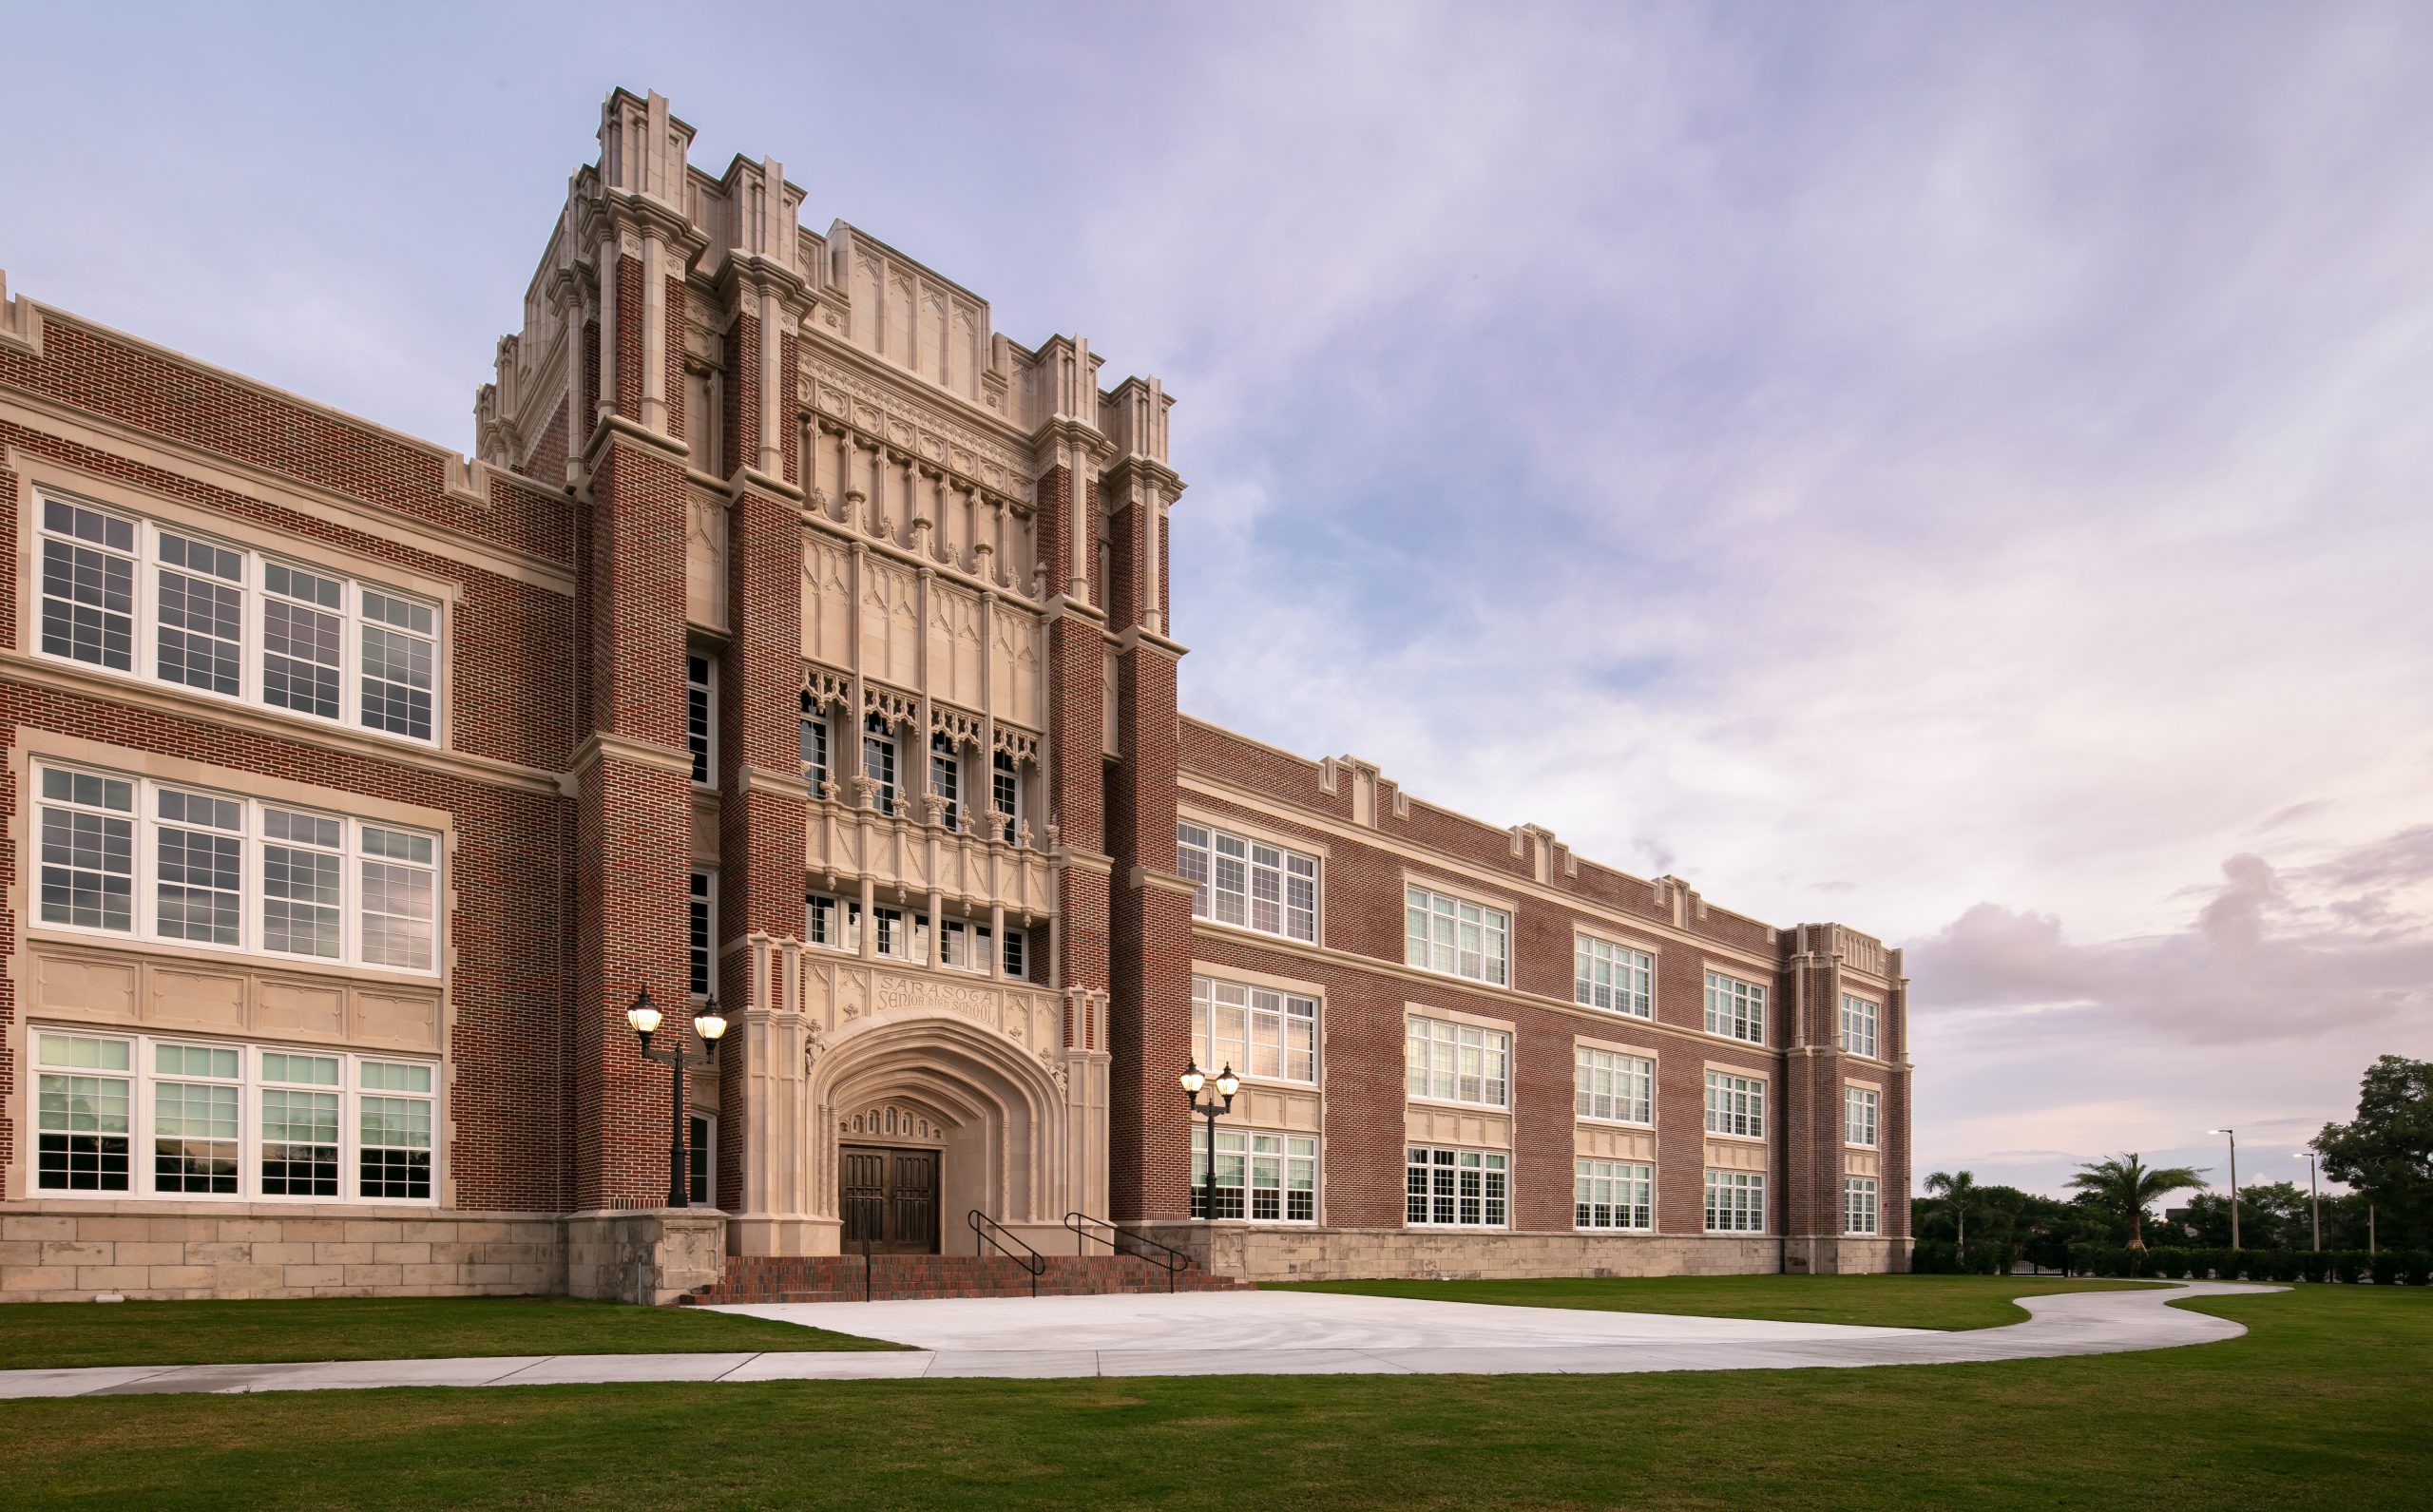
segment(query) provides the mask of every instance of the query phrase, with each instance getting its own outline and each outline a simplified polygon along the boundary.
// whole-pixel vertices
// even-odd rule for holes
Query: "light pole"
[[[1213,1224],[1216,1217],[1216,1120],[1220,1114],[1229,1110],[1239,1085],[1239,1080],[1229,1064],[1215,1078],[1215,1088],[1221,1101],[1201,1101],[1198,1094],[1210,1079],[1193,1062],[1178,1080],[1187,1096],[1193,1112],[1205,1118],[1207,1128],[1207,1163],[1204,1186],[1204,1217]]]
[[[2239,1208],[2236,1159],[2235,1131],[2232,1127],[2210,1130],[2209,1132],[2229,1137],[2230,1162],[2232,1247],[2234,1251],[2240,1248]]]
[[[2298,1153],[2296,1158],[2308,1159],[2309,1163],[2309,1188],[2313,1233],[2313,1247],[2316,1252],[2321,1252],[2320,1202],[2318,1183],[2319,1162],[2317,1152],[2309,1149]]]
[[[672,1047],[652,1049],[652,1035],[660,1028],[664,1015],[651,1001],[646,988],[638,993],[626,1015],[630,1026],[638,1033],[643,1058],[672,1066],[672,1122],[670,1155],[670,1184],[667,1207],[689,1208],[684,1085],[686,1068],[714,1065],[717,1047],[728,1025],[711,994],[694,1015],[692,1027],[707,1049],[703,1052],[690,1051],[680,1037]]]

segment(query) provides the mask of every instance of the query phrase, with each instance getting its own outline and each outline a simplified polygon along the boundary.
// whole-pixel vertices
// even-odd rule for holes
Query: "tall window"
[[[1578,1229],[1652,1230],[1652,1167],[1645,1164],[1581,1158],[1575,1162],[1575,1224]]]
[[[1576,1115],[1580,1118],[1642,1124],[1652,1124],[1655,1062],[1651,1060],[1580,1045],[1576,1049]]]
[[[994,755],[991,767],[992,801],[997,811],[1005,815],[1003,840],[1009,845],[1016,843],[1021,816],[1021,786],[1018,766],[1011,755],[1001,750]]]
[[[1711,971],[1705,977],[1705,1031],[1761,1044],[1767,1042],[1766,1016],[1767,988],[1761,986]]]
[[[346,722],[421,743],[433,742],[440,657],[439,606],[324,569],[291,564],[114,511],[46,497],[42,502],[39,649],[45,655],[333,723]]]
[[[1407,1147],[1406,1223],[1416,1226],[1504,1227],[1508,1221],[1509,1158],[1505,1153],[1413,1145]]]
[[[1315,941],[1318,863],[1312,857],[1201,825],[1184,822],[1178,825],[1179,873],[1196,884],[1193,915],[1305,941]]]
[[[1753,1138],[1765,1137],[1765,1081],[1710,1070],[1706,1074],[1706,1132]]]
[[[695,1113],[688,1115],[687,1173],[688,1198],[695,1206],[715,1207],[715,1158],[717,1146],[716,1120],[711,1115]]]
[[[688,964],[690,994],[697,998],[706,998],[715,991],[716,930],[716,874],[696,870],[689,874],[688,921]]]
[[[860,947],[860,908],[858,902],[814,894],[807,897],[805,941],[810,944],[851,953],[858,953]]]
[[[1008,979],[1026,980],[1028,976],[1028,964],[1026,933],[1024,929],[1008,928],[1003,946],[1004,973]]]
[[[832,780],[829,717],[808,690],[801,695],[799,730],[800,756],[804,776],[814,798],[821,796],[824,785]]]
[[[1313,1223],[1319,1163],[1315,1137],[1219,1128],[1216,1133],[1216,1217],[1258,1222]],[[1208,1137],[1204,1123],[1193,1129],[1192,1217],[1208,1218]]]
[[[34,1038],[35,1191],[48,1193],[245,1199],[429,1201],[431,1197],[435,1067],[428,1062],[162,1036],[35,1028]]]
[[[963,761],[956,744],[950,736],[941,732],[933,734],[930,744],[929,774],[931,794],[945,799],[944,822],[949,830],[962,830]]]
[[[872,805],[880,813],[897,813],[897,779],[896,744],[891,726],[882,715],[871,714],[865,719],[863,741],[863,774],[873,785]]]
[[[686,654],[686,741],[691,759],[691,775],[694,784],[707,786],[714,783],[716,704],[716,667],[708,657],[696,653]]]
[[[1653,1018],[1653,958],[1648,954],[1584,934],[1575,934],[1575,1001],[1581,1005],[1643,1018]]]
[[[1872,1148],[1878,1144],[1880,1101],[1880,1094],[1873,1090],[1855,1087],[1845,1087],[1846,1143]]]
[[[1842,999],[1841,1019],[1841,1047],[1845,1052],[1870,1058],[1877,1057],[1878,1008],[1876,1004],[1865,998],[1847,995]]]
[[[1765,1180],[1763,1174],[1708,1169],[1705,1173],[1705,1229],[1712,1233],[1760,1233],[1764,1232]]]
[[[1880,1232],[1879,1185],[1875,1178],[1845,1177],[1844,1182],[1844,1233],[1857,1235],[1874,1235]]]
[[[1504,1107],[1509,1105],[1508,1069],[1510,1036],[1504,1032],[1413,1015],[1407,1020],[1407,1090],[1409,1097]]]
[[[1412,886],[1406,889],[1406,964],[1500,986],[1507,983],[1508,915],[1499,910]]]
[[[36,762],[37,921],[47,926],[424,973],[437,970],[438,841],[432,834],[158,781]]]
[[[1315,1049],[1318,1005],[1315,999],[1195,975],[1192,982],[1194,1051],[1200,1064],[1212,1072],[1230,1063],[1241,1075],[1315,1083]]]

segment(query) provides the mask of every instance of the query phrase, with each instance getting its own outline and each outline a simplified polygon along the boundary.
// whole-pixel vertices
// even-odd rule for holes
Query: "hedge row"
[[[2264,1282],[2324,1282],[2425,1285],[2433,1281],[2433,1253],[2423,1251],[2308,1251],[2198,1249],[2164,1247],[2139,1252],[2120,1247],[2077,1247],[2070,1255],[2070,1273],[2104,1277],[2242,1280]]]

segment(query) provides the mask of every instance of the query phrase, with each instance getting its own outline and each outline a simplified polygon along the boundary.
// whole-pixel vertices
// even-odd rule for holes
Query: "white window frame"
[[[1709,1135],[1761,1140],[1766,1138],[1768,1082],[1764,1078],[1741,1075],[1711,1068],[1705,1072],[1705,1129]]]
[[[316,805],[270,800],[199,783],[163,779],[39,756],[29,764],[30,822],[23,864],[29,880],[27,927],[33,931],[104,940],[161,945],[304,967],[361,968],[426,979],[439,977],[446,958],[444,836],[421,828],[347,814]],[[103,812],[43,794],[47,772],[129,786],[133,802],[132,812],[108,811],[131,825],[130,927],[125,929],[43,918],[44,810],[56,807],[87,813]],[[160,930],[160,841],[163,829],[188,831],[210,827],[160,818],[160,796],[163,792],[196,795],[238,806],[240,816],[239,844],[239,924],[237,943],[166,935]],[[312,850],[319,848],[269,837],[264,817],[271,811],[335,822],[340,836],[336,856],[340,859],[339,952],[335,957],[266,947],[265,845]],[[367,960],[365,921],[369,897],[364,870],[369,864],[428,873],[430,880],[430,964],[424,967]],[[429,843],[430,863],[374,852],[368,831]]]
[[[1192,980],[1193,1045],[1197,1063],[1212,1072],[1229,1064],[1245,1080],[1314,1086],[1318,1083],[1321,1005],[1315,997],[1196,973]],[[1219,1036],[1217,1022],[1229,1012],[1239,1015],[1240,1036]],[[1260,1070],[1261,1052],[1273,1049],[1274,1070]],[[1296,1062],[1306,1063],[1306,1075],[1295,1071]]]
[[[808,894],[806,900],[805,918],[806,941],[815,947],[858,955],[863,910],[858,900],[823,894]],[[907,965],[929,966],[932,960],[927,913],[878,904],[872,911],[879,931],[873,946],[876,957]],[[831,928],[825,932],[837,933],[833,921],[842,919],[842,943],[832,943],[818,939],[817,913],[823,904],[830,909]]]
[[[135,511],[41,488],[34,492],[30,582],[31,652],[41,659],[326,728],[343,729],[412,746],[440,748],[446,734],[450,622],[446,604],[438,600],[282,552],[267,552],[201,529],[158,521]],[[338,713],[330,718],[267,700],[263,661],[267,568],[274,564],[339,584],[338,605],[315,607],[339,621]],[[51,541],[130,564],[132,589],[128,609],[129,666],[121,668],[46,647],[47,563]],[[163,570],[211,578],[238,589],[241,599],[239,688],[227,692],[160,675],[161,574]],[[422,737],[366,721],[364,639],[367,628],[428,642],[431,656],[430,735]],[[231,581],[165,561],[160,540],[165,534],[231,553],[239,560],[239,578]],[[131,545],[125,551],[52,527],[51,507],[91,514],[131,527]],[[367,593],[431,614],[429,635],[369,615],[364,602]]]
[[[993,754],[989,766],[991,804],[1005,815],[1002,838],[1006,845],[1017,845],[1023,808],[1023,785],[1020,764],[1008,752],[999,751]]]
[[[1512,1195],[1510,1151],[1406,1143],[1405,1228],[1509,1230]],[[1461,1176],[1469,1170],[1480,1173],[1476,1196],[1462,1192]],[[1413,1172],[1426,1172],[1425,1191],[1413,1191]],[[1465,1201],[1477,1203],[1477,1218],[1463,1217]],[[1413,1202],[1425,1202],[1427,1217],[1411,1217]],[[1439,1179],[1441,1173],[1451,1173],[1450,1190],[1438,1190],[1448,1184]],[[1489,1195],[1491,1185],[1501,1185],[1501,1195]],[[1449,1202],[1452,1216],[1443,1216]],[[1490,1182],[1489,1177],[1501,1177],[1501,1182]]]
[[[1844,994],[1842,1001],[1841,1023],[1841,1048],[1847,1053],[1872,1059],[1878,1059],[1880,1006],[1872,1000],[1851,994]]]
[[[951,735],[942,731],[932,733],[929,748],[929,794],[946,799],[946,807],[941,815],[942,821],[950,831],[961,831],[967,809],[965,784],[965,762],[961,747]]]
[[[718,986],[719,946],[718,920],[718,877],[716,869],[695,869],[688,873],[687,923],[688,938],[688,988],[696,1002],[715,995]]]
[[[858,956],[861,920],[859,900],[814,893],[806,897],[804,939],[811,947]]]
[[[1845,1143],[1855,1147],[1875,1148],[1879,1145],[1881,1120],[1881,1095],[1877,1090],[1845,1085]]]
[[[1575,1003],[1648,1021],[1654,1018],[1654,958],[1651,953],[1588,933],[1575,931]]]
[[[1185,818],[1178,824],[1178,871],[1195,884],[1193,917],[1255,932],[1317,943],[1323,871],[1319,858],[1289,848]],[[1257,923],[1265,909],[1272,909],[1273,925]]]
[[[1705,1173],[1704,1228],[1706,1233],[1758,1234],[1766,1233],[1766,1177],[1764,1173],[1706,1168]]]
[[[1881,1234],[1880,1183],[1875,1177],[1845,1177],[1843,1182],[1844,1213],[1844,1233],[1852,1235],[1875,1236]]]
[[[687,648],[685,668],[686,742],[692,764],[691,781],[698,788],[716,788],[718,775],[718,659],[705,651]]]
[[[1705,1032],[1760,1045],[1768,1043],[1768,989],[1765,985],[1710,969],[1705,974]]]
[[[1511,1036],[1509,1032],[1411,1012],[1406,1016],[1406,1094],[1408,1101],[1446,1102],[1508,1110],[1511,1104]],[[1464,1095],[1465,1082],[1476,1082],[1476,1095]],[[1421,1089],[1411,1087],[1415,1078],[1423,1082]]]
[[[1656,1062],[1648,1058],[1585,1044],[1575,1044],[1575,1115],[1577,1119],[1648,1127],[1654,1124]]]
[[[861,731],[861,774],[872,785],[872,798],[874,811],[892,816],[901,814],[903,804],[901,748],[894,726],[880,713],[866,715]],[[885,759],[883,764],[872,758],[883,753]]]
[[[714,1209],[718,1208],[718,1114],[694,1108],[687,1110],[687,1196],[694,1206]]]
[[[824,797],[822,786],[834,779],[834,744],[833,728],[825,706],[816,701],[808,690],[801,695],[798,733],[798,747],[803,775],[814,800]]]
[[[1585,1232],[1654,1233],[1654,1165],[1648,1163],[1580,1157],[1575,1159],[1574,1229]]]
[[[1511,918],[1506,910],[1416,884],[1406,882],[1406,966],[1501,986],[1509,984]]]
[[[1312,1228],[1320,1220],[1323,1163],[1318,1136],[1307,1133],[1221,1125],[1216,1128],[1216,1222]],[[1204,1120],[1193,1123],[1191,1216],[1197,1221],[1207,1218],[1208,1138]],[[1274,1215],[1260,1215],[1255,1196],[1261,1193],[1274,1193]],[[1309,1210],[1305,1215],[1292,1216],[1293,1194],[1306,1190]],[[1291,1184],[1296,1173],[1307,1175],[1309,1186],[1297,1189]]]
[[[28,1198],[72,1200],[435,1208],[445,1189],[441,1091],[446,1080],[441,1062],[429,1057],[318,1045],[228,1039],[212,1035],[127,1030],[44,1021],[27,1025],[29,1116],[22,1150]],[[122,1189],[42,1186],[40,1145],[44,1130],[44,1078],[72,1074],[124,1082],[127,1092],[127,1185]],[[229,1086],[237,1090],[237,1190],[226,1193],[162,1190],[158,1172],[159,1088],[168,1083]],[[264,1092],[334,1092],[337,1098],[337,1195],[274,1193],[263,1191]],[[427,1110],[427,1196],[363,1196],[363,1150],[400,1147],[365,1144],[361,1117],[367,1098],[419,1103]],[[125,1045],[128,1069],[62,1067],[46,1063],[48,1039],[86,1040]],[[165,1046],[235,1053],[237,1073],[234,1078],[160,1069],[159,1051]],[[337,1062],[335,1083],[269,1079],[266,1056],[287,1056]],[[366,1067],[405,1067],[424,1073],[425,1090],[394,1090],[365,1085]]]

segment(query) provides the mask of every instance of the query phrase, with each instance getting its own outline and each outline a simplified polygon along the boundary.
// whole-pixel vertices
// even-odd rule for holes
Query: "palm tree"
[[[1940,1198],[1951,1208],[1956,1217],[1958,1248],[1964,1250],[1965,1236],[1965,1212],[1977,1190],[1973,1173],[1964,1169],[1956,1173],[1939,1172],[1929,1175],[1925,1184],[1929,1195]]]
[[[2135,1152],[2086,1164],[2067,1183],[2091,1195],[2098,1204],[2127,1218],[2130,1232],[2129,1249],[2141,1251],[2146,1248],[2141,1232],[2150,1206],[2172,1193],[2203,1185],[2204,1173],[2197,1168],[2148,1168]]]

